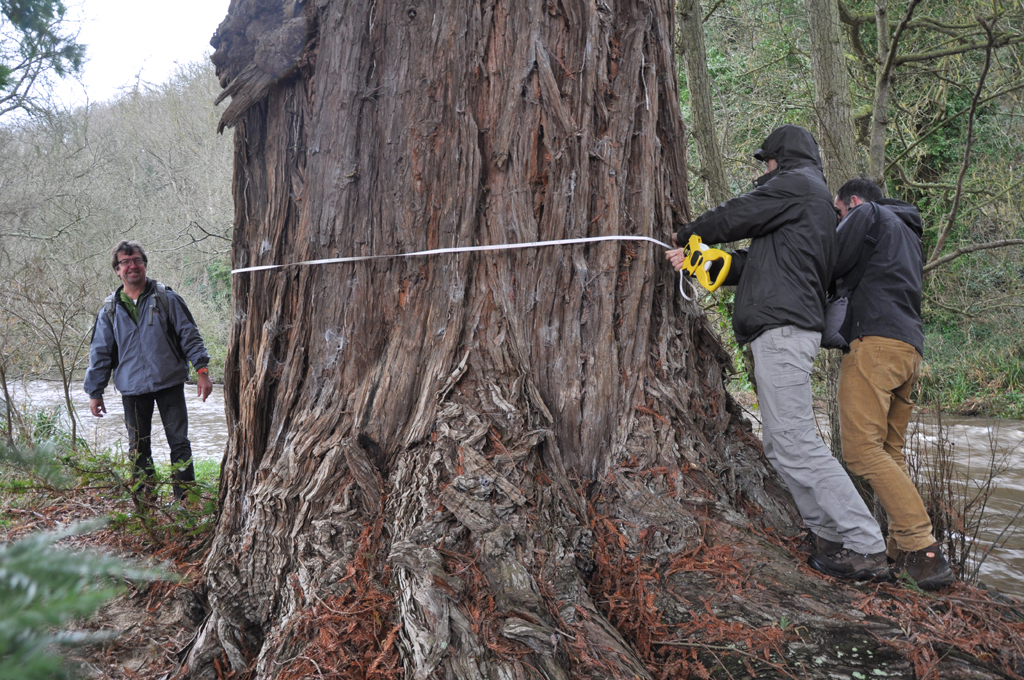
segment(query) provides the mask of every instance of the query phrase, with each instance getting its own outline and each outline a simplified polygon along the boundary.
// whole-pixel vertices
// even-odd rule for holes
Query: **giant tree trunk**
[[[845,628],[873,650],[881,645],[864,631],[898,635],[897,627],[863,623],[845,590],[829,596],[843,606],[821,604],[828,587],[767,537],[795,530],[793,510],[723,386],[725,355],[696,302],[683,301],[661,252],[646,243],[606,244],[300,267],[235,275],[230,353],[225,380],[230,438],[223,465],[219,519],[206,570],[211,610],[186,659],[191,677],[347,677],[546,678],[679,676],[714,662],[714,647],[687,646],[687,630],[704,642],[744,638],[753,646],[741,664],[763,665],[771,649],[830,660],[844,653],[820,643]],[[234,0],[214,42],[236,139],[234,265],[240,267],[331,257],[611,234],[667,235],[687,215],[683,129],[677,99],[671,2],[390,2]],[[814,630],[815,640],[786,640],[779,618]]]

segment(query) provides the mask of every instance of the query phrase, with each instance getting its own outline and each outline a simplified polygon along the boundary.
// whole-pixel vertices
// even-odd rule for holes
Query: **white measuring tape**
[[[231,275],[276,269],[293,266],[309,266],[340,263],[347,263],[381,259],[389,259],[415,257],[454,253],[485,252],[542,247],[547,246],[581,244],[608,241],[646,241],[659,245],[669,251],[672,247],[654,238],[643,236],[610,235],[606,236],[507,244],[445,248],[419,251],[408,253],[359,256],[310,260],[287,264],[278,264],[247,267],[232,270]],[[679,290],[684,299],[691,300],[684,290],[684,273],[680,270]]]

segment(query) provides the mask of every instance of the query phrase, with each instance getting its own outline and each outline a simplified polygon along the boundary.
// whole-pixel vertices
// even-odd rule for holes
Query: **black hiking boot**
[[[905,573],[923,590],[934,590],[947,587],[951,584],[954,578],[952,570],[937,543],[916,551],[900,551],[897,556],[894,572],[898,575]]]
[[[822,554],[812,555],[808,560],[808,564],[817,571],[841,579],[855,581],[888,581],[891,577],[885,551],[871,554],[863,554],[844,548],[830,554]]]
[[[808,528],[805,535],[796,547],[797,552],[808,555],[808,556],[818,554],[831,554],[836,552],[843,548],[842,543],[836,542],[820,537]]]

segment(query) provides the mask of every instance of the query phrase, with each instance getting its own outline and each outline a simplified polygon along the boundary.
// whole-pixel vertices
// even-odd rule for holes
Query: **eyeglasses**
[[[130,265],[134,265],[137,267],[143,266],[144,262],[143,258],[139,257],[124,259],[118,261],[119,266],[123,267],[127,267]]]

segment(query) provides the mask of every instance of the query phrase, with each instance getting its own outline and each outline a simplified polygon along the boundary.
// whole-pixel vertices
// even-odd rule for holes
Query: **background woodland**
[[[1018,417],[1024,412],[1024,339],[1019,331],[1023,270],[1020,244],[1024,231],[1024,110],[1024,4],[1017,2],[853,2],[720,0],[707,7],[685,0],[679,3],[678,69],[683,112],[691,133],[690,184],[693,215],[745,190],[762,169],[749,154],[776,125],[795,122],[813,130],[825,148],[843,141],[822,138],[832,102],[813,67],[820,45],[813,44],[815,12],[833,13],[841,26],[837,50],[850,94],[851,144],[836,154],[853,160],[853,167],[826,167],[831,185],[861,171],[885,179],[888,195],[918,204],[926,221],[925,248],[931,262],[925,291],[926,367],[919,400],[952,410]],[[212,103],[220,91],[210,63],[185,66],[165,84],[135,86],[117,99],[67,111],[53,108],[37,95],[20,107],[7,102],[0,123],[0,382],[27,377],[63,377],[70,390],[78,389],[95,311],[117,282],[109,267],[109,247],[122,238],[135,238],[147,246],[151,274],[185,295],[212,353],[216,378],[226,353],[230,291],[228,255],[231,235],[231,139],[215,132],[221,110]],[[704,300],[728,340],[730,293]],[[891,32],[879,46],[877,28],[880,10]],[[738,382],[743,384],[742,358],[737,351]]]
[[[918,203],[926,219],[928,363],[920,400],[955,409],[1021,415],[1020,265],[1020,100],[1024,5],[1016,3],[839,3],[832,0],[677,2],[676,64],[671,52],[672,3],[588,4],[586,12],[608,14],[592,26],[567,15],[580,6],[553,0],[503,7],[484,21],[462,11],[437,24],[497,53],[487,78],[495,86],[483,116],[463,119],[471,54],[409,44],[419,13],[396,4],[377,22],[376,6],[323,2],[316,67],[261,73],[247,48],[271,45],[269,28],[303,36],[305,15],[282,22],[253,20],[276,3],[235,2],[218,36],[222,84],[207,62],[186,67],[161,86],[138,84],[113,101],[65,111],[46,103],[45,69],[75,71],[82,56],[68,45],[21,67],[5,33],[0,66],[0,383],[13,451],[11,381],[61,377],[67,398],[80,387],[92,322],[103,297],[117,284],[108,261],[111,244],[130,237],[147,245],[150,274],[181,292],[191,305],[223,381],[231,437],[219,475],[196,494],[204,510],[181,512],[162,525],[142,507],[114,519],[164,550],[177,550],[179,571],[204,575],[192,592],[199,643],[162,645],[197,678],[254,668],[260,676],[304,677],[329,661],[340,676],[361,662],[395,676],[400,644],[419,671],[479,660],[502,669],[518,664],[490,643],[500,635],[528,646],[556,678],[579,659],[599,658],[633,678],[657,666],[665,677],[685,668],[704,678],[726,640],[746,640],[742,663],[788,664],[778,645],[795,640],[801,665],[823,649],[837,666],[849,640],[872,651],[903,634],[907,648],[887,648],[888,660],[923,678],[940,658],[960,678],[959,665],[1000,655],[1006,669],[1019,660],[1019,624],[983,608],[971,613],[901,610],[909,589],[871,611],[860,596],[804,573],[747,522],[758,512],[768,528],[788,527],[787,508],[721,379],[722,348],[692,302],[683,309],[659,254],[627,252],[621,282],[594,277],[596,294],[541,295],[565,308],[567,342],[538,342],[532,363],[503,333],[557,315],[533,309],[530,281],[515,283],[518,260],[466,260],[427,279],[372,264],[374,290],[349,293],[328,268],[307,268],[293,277],[238,277],[233,288],[227,261],[289,260],[326,246],[293,225],[282,205],[326,205],[338,167],[308,132],[358,98],[373,132],[389,106],[400,144],[360,147],[363,174],[345,174],[354,195],[382,196],[374,179],[409,156],[433,169],[450,147],[498,167],[496,172],[438,173],[432,195],[454,197],[451,203],[416,204],[418,187],[387,206],[390,250],[429,217],[467,215],[501,227],[508,205],[550,209],[569,193],[524,205],[521,197],[546,190],[531,162],[556,174],[615,156],[626,173],[596,172],[577,225],[587,229],[607,199],[610,232],[649,212],[656,231],[672,222],[666,208],[688,183],[691,215],[744,190],[762,169],[749,154],[779,123],[801,123],[818,135],[832,187],[861,171],[884,181],[888,195]],[[583,102],[597,91],[600,114],[619,126],[604,149],[539,117],[553,101]],[[62,457],[81,476],[106,480],[74,490],[83,495],[127,488],[107,453]],[[373,219],[374,200],[323,212],[343,254]],[[657,346],[658,353],[624,351],[623,388],[608,360],[584,376],[575,359],[596,346],[607,356],[608,338],[631,347]],[[732,389],[745,387],[742,355],[729,333],[730,293],[702,299],[739,368]],[[449,374],[461,331],[416,337],[429,321],[457,319],[478,342]],[[159,532],[182,519],[211,530],[212,544],[176,546]],[[568,366],[549,389],[561,417],[553,418],[524,366]],[[679,152],[675,76],[692,142],[687,163]],[[521,40],[514,30],[539,17],[556,29],[542,41]],[[367,64],[382,82],[396,72],[394,96],[377,88],[359,98]],[[592,251],[576,267],[612,271],[618,257]],[[472,199],[477,186],[512,188],[479,211]],[[932,620],[965,621],[973,635],[930,633]],[[634,406],[629,378],[646,372],[649,401]],[[357,639],[344,633],[354,612],[378,625]],[[869,628],[830,614],[855,609],[887,627]],[[557,164],[544,152],[562,134],[573,156]],[[447,100],[430,95],[434,72],[456,84]],[[320,339],[359,338],[328,355],[315,351]],[[309,312],[326,302],[353,334],[335,334],[332,315]],[[633,190],[660,173],[673,192]],[[640,312],[619,326],[608,300]],[[490,125],[506,106],[527,123]],[[224,84],[232,100],[226,115],[213,104]],[[661,277],[654,307],[640,284]],[[46,524],[48,514],[12,507],[10,512]],[[481,231],[485,242],[506,234],[522,241],[523,231]],[[405,372],[401,359],[441,357]],[[215,132],[225,120],[237,126],[234,141]],[[365,377],[367,401],[347,402]],[[347,50],[367,24],[373,39]],[[823,357],[823,395],[835,357]],[[950,638],[968,652],[964,658],[948,655]],[[522,73],[500,67],[520,59],[529,66]],[[393,598],[391,576],[402,590],[418,597]],[[545,146],[537,146],[528,136],[543,126]],[[332,133],[356,130],[346,115]],[[491,156],[492,138],[512,141]],[[552,252],[546,272],[563,266]],[[818,595],[835,609],[811,607]],[[621,450],[608,442],[626,430]],[[517,147],[523,162],[505,163]]]

